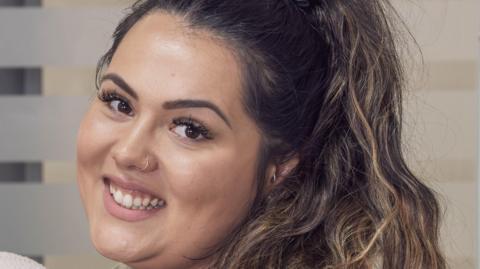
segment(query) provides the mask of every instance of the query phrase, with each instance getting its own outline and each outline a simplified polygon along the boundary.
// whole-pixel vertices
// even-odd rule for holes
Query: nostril
[[[133,153],[129,154],[125,152],[116,152],[112,154],[112,158],[117,166],[118,167],[127,170],[137,170],[143,172],[149,172],[155,170],[157,166],[155,157],[151,154],[147,153]]]
[[[115,152],[112,156],[113,159],[117,166],[124,169],[128,169],[141,168],[143,164],[141,161],[141,158],[135,156],[135,153],[119,152]]]

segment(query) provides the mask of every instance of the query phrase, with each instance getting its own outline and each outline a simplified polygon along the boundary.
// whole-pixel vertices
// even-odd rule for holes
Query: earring
[[[276,182],[276,173],[274,173],[271,179],[271,182],[274,183]]]

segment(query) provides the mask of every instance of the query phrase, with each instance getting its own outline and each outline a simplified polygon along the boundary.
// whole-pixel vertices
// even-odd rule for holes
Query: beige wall
[[[414,1],[396,0],[395,4],[406,20],[422,51],[425,62],[423,68],[415,58],[409,60],[410,85],[406,100],[405,136],[407,157],[414,170],[432,186],[440,195],[442,203],[446,211],[442,231],[443,245],[452,268],[470,269],[475,267],[476,188],[477,158],[477,127],[478,123],[477,102],[477,81],[479,52],[478,35],[479,31],[478,16],[480,9],[479,1],[467,0],[418,0]],[[64,68],[44,67],[43,80],[46,95],[92,95],[94,90],[93,83],[94,66],[85,68]],[[76,264],[80,268],[104,268],[110,262],[97,256],[79,256],[75,257],[47,257],[46,264],[50,269],[63,268],[73,268],[70,264]],[[46,162],[44,166],[44,179],[49,183],[75,179],[74,163]],[[44,6],[125,6],[129,1],[123,0],[81,1],[43,0]]]
[[[424,67],[417,66],[411,70],[411,89],[407,96],[406,105],[406,127],[405,138],[408,145],[407,155],[412,167],[422,177],[439,193],[445,212],[442,234],[442,243],[452,268],[475,268],[476,252],[475,246],[476,234],[476,192],[477,164],[478,88],[477,84],[479,52],[479,45],[478,41],[479,25],[478,21],[480,6],[478,1],[468,0],[449,1],[445,0],[415,1],[407,1],[399,0],[400,12],[404,15],[411,30],[420,45],[425,61]]]

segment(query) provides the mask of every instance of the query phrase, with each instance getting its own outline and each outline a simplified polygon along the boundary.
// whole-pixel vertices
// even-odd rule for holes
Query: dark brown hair
[[[439,207],[433,192],[411,173],[404,160],[401,140],[403,72],[396,41],[397,14],[387,0],[325,0],[319,1],[293,0],[143,0],[135,3],[115,31],[113,45],[99,62],[96,79],[110,62],[118,46],[129,29],[145,15],[156,11],[181,16],[190,27],[209,31],[229,45],[243,67],[244,95],[243,101],[245,109],[263,132],[263,144],[260,150],[258,168],[258,189],[262,191],[266,177],[266,164],[273,161],[280,163],[297,155],[299,163],[281,185],[268,194],[260,191],[249,215],[240,226],[212,251],[213,268],[445,268],[446,264],[438,246]]]

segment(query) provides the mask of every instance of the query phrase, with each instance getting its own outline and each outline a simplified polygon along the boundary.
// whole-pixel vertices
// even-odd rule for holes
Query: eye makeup
[[[188,117],[183,117],[175,118],[173,119],[169,129],[171,130],[177,127],[183,127],[183,131],[185,135],[185,137],[187,137],[193,140],[201,140],[205,139],[209,140],[213,139],[213,135],[211,133],[205,126],[205,125],[194,119],[190,116]],[[199,136],[202,136],[203,138],[198,139]]]
[[[99,100],[106,104],[111,110],[125,114],[129,116],[133,116],[133,111],[132,107],[127,99],[122,96],[123,95],[118,94],[116,90],[108,90],[102,89],[97,92],[97,96]]]
[[[204,140],[212,140],[214,137],[210,131],[205,124],[189,115],[188,117],[179,117],[173,118],[170,124],[168,129],[175,134],[180,137],[197,142],[200,142]],[[98,99],[104,103],[112,111],[125,114],[129,116],[133,116],[133,110],[128,100],[120,94],[115,90],[109,90],[103,89],[98,91],[97,95]]]

